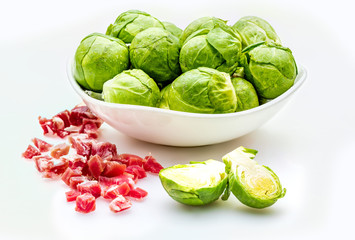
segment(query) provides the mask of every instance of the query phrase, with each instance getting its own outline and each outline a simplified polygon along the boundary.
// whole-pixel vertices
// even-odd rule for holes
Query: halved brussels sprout
[[[128,10],[118,16],[114,23],[109,25],[107,29],[106,34],[107,35],[122,39],[126,43],[130,43],[137,34],[142,31],[151,27],[158,27],[164,29],[164,25],[157,19],[149,14],[145,12],[137,10]]]
[[[137,69],[133,69],[124,71],[105,83],[103,87],[103,98],[106,102],[139,105],[156,107],[160,99],[160,91],[157,85],[154,80],[141,70]]]
[[[129,55],[127,45],[119,39],[98,33],[94,33],[87,36],[82,40],[75,53],[75,61],[74,76],[77,82],[85,89],[96,91],[102,91],[103,83],[112,78],[119,73],[128,68],[129,64]]]
[[[269,43],[257,43],[246,48],[242,51],[242,55],[240,61],[241,66],[244,68],[246,79],[252,83],[260,97],[268,99],[276,98],[289,89],[293,84],[298,72],[295,60],[290,49],[277,45]]]
[[[130,46],[130,54],[131,62],[134,68],[138,68],[144,71],[157,82],[162,83],[168,83],[175,79],[181,72],[179,62],[179,55],[180,47],[179,40],[169,32],[167,30],[160,28],[149,28],[136,35]]]
[[[247,16],[238,20],[232,27],[236,32],[238,32],[242,39],[242,44],[243,48],[262,41],[273,42],[277,44],[281,45],[281,41],[273,28],[267,21],[261,18],[254,16]]]
[[[180,38],[182,34],[183,30],[178,27],[174,24],[170,22],[162,22],[166,30],[168,31],[179,39],[180,39]]]
[[[279,179],[275,173],[268,167],[260,165],[254,160],[253,160],[257,152],[256,150],[240,147],[227,154],[223,158],[223,160],[226,165],[226,172],[228,172],[229,186],[225,194],[226,196],[221,198],[225,200],[227,199],[229,190],[237,197],[240,202],[250,207],[257,208],[264,208],[273,205],[276,201],[284,196],[286,192],[286,189],[282,187]]]
[[[241,41],[239,35],[235,32],[221,20],[216,18],[208,17],[199,19],[190,24],[185,30],[180,40],[183,44],[180,53],[180,64],[183,72],[200,67],[208,67],[232,74],[236,69],[238,65],[238,62],[241,51]]]
[[[213,160],[207,160],[207,161],[182,165],[177,165],[161,170],[159,176],[162,184],[167,193],[175,200],[181,203],[189,205],[204,205],[212,202],[218,199],[224,191],[228,178],[225,172],[225,164],[219,161]]]
[[[200,113],[227,113],[234,112],[236,108],[237,100],[234,88],[228,74],[214,69],[203,67],[188,71],[182,74],[172,82],[168,95],[168,104],[170,109],[178,111]]]
[[[232,77],[232,79],[231,80],[237,96],[237,107],[236,112],[237,112],[253,108],[259,106],[259,103],[258,96],[254,87],[250,82],[240,77]]]

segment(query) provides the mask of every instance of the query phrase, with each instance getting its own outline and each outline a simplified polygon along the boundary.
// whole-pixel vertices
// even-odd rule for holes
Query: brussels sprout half
[[[200,113],[227,113],[234,112],[236,108],[237,100],[235,92],[229,75],[214,69],[203,67],[188,71],[181,75],[172,82],[170,89],[168,92],[168,104],[170,109],[178,111]]]
[[[295,60],[290,49],[277,45],[269,43],[261,43],[263,42],[249,46],[242,51],[242,55],[240,61],[241,66],[244,68],[246,79],[252,83],[260,97],[268,99],[276,98],[289,89],[293,84],[298,72]]]
[[[254,16],[247,16],[238,20],[232,27],[241,36],[243,48],[262,41],[268,41],[281,45],[281,41],[273,28],[268,22],[261,18]]]
[[[160,98],[160,91],[157,85],[154,80],[141,70],[137,69],[124,71],[105,83],[103,87],[103,97],[104,101],[114,103],[128,104],[148,106],[156,107],[159,102]]]
[[[233,28],[226,25],[225,21],[211,17],[204,17],[206,18],[197,19],[186,28],[181,37],[180,42],[183,43],[180,53],[180,64],[183,72],[200,67],[208,67],[232,74],[237,68],[242,44],[239,35],[231,29]]]
[[[179,40],[169,32],[167,30],[159,28],[149,28],[136,35],[130,46],[130,54],[131,62],[134,68],[138,68],[144,71],[157,82],[162,83],[168,83],[170,82],[180,75],[181,71],[179,63],[179,55],[180,47]]]
[[[224,191],[228,178],[225,172],[225,164],[219,161],[213,160],[207,160],[207,161],[196,163],[196,162],[184,165],[177,165],[161,170],[159,176],[162,184],[167,193],[175,200],[181,203],[189,205],[204,205],[212,202],[218,199]]]
[[[157,19],[145,12],[137,10],[129,10],[119,15],[113,24],[110,24],[106,32],[107,35],[122,39],[126,43],[130,43],[137,34],[142,31],[151,27],[165,28],[163,24]]]
[[[119,73],[128,68],[129,64],[129,55],[127,46],[119,39],[98,33],[93,33],[83,39],[77,49],[75,55],[75,60],[74,77],[81,86],[86,89],[96,91],[102,91],[103,83],[112,78]]]
[[[237,96],[237,107],[236,112],[237,112],[250,109],[259,106],[259,103],[258,96],[255,89],[252,84],[248,81],[242,78],[238,77],[233,77],[231,80]]]
[[[225,194],[222,198],[223,200],[227,200],[230,191],[237,197],[240,202],[250,207],[257,208],[264,208],[273,205],[276,201],[284,196],[286,192],[286,189],[282,187],[279,179],[275,173],[268,167],[260,165],[254,160],[253,160],[257,152],[256,150],[240,147],[222,157],[226,167],[226,171],[228,174],[228,188]]]

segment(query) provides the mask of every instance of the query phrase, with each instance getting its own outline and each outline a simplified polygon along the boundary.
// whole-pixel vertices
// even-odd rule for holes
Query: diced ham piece
[[[33,138],[32,140],[33,144],[37,147],[40,152],[45,152],[49,151],[52,146],[52,144],[50,144],[43,140],[37,138]]]
[[[126,173],[125,173],[115,177],[109,177],[99,176],[99,180],[100,184],[108,186],[113,185],[119,185],[125,182],[129,185],[130,188],[134,188],[135,184],[134,179],[133,181],[134,176],[130,174]]]
[[[69,137],[69,141],[73,149],[74,148],[76,150],[77,154],[83,156],[87,158],[89,158],[91,154],[92,144],[93,140],[83,139],[79,137]]]
[[[81,193],[75,190],[71,190],[67,192],[65,192],[65,193],[67,201],[68,202],[75,201],[76,199],[80,194]]]
[[[71,125],[77,126],[81,126],[83,123],[83,119],[98,119],[90,110],[87,106],[77,106],[73,108],[70,113],[70,121]],[[101,120],[101,123],[99,127],[101,126],[102,122]]]
[[[127,165],[127,166],[134,165],[143,166],[143,158],[142,158],[138,156],[137,155],[124,153],[119,155],[119,161]]]
[[[37,156],[41,155],[41,152],[37,149],[31,145],[28,145],[28,146],[24,153],[22,153],[22,156],[27,159],[31,159],[35,156]]]
[[[77,190],[81,192],[82,193],[89,193],[93,195],[93,196],[97,198],[101,196],[101,187],[98,181],[93,180],[91,181],[86,181],[81,183],[77,185]]]
[[[55,117],[61,119],[61,120],[63,123],[64,128],[62,129],[69,127],[71,125],[70,120],[70,112],[67,110],[65,110],[55,115]]]
[[[50,155],[55,158],[57,159],[64,155],[67,155],[69,153],[70,147],[68,144],[64,143],[59,143],[61,144],[58,144],[51,148],[51,150]]]
[[[73,169],[77,169],[82,170],[86,165],[87,161],[86,157],[80,156],[82,155],[74,154],[72,155],[63,156],[62,158],[66,158],[68,160],[69,164],[69,168]]]
[[[144,170],[148,171],[152,173],[159,173],[163,168],[156,160],[154,157],[150,156],[146,156],[144,159],[143,166]]]
[[[106,188],[103,192],[103,197],[106,199],[113,199],[119,196],[119,195],[123,195],[124,196],[128,194],[130,190],[130,189],[129,185],[125,182],[119,185],[112,185]]]
[[[70,186],[70,180],[71,178],[76,176],[80,176],[82,175],[82,171],[79,169],[72,169],[68,167],[65,171],[61,177],[61,178],[63,181],[64,182],[69,186]]]
[[[108,142],[92,142],[91,153],[91,155],[98,155],[103,159],[109,161],[115,158],[117,158],[117,150],[116,145]]]
[[[132,204],[129,199],[125,198],[125,197],[120,195],[113,200],[111,202],[109,205],[111,211],[116,212],[114,213],[119,212],[128,209],[132,206]]]
[[[148,192],[138,187],[137,188],[131,189],[129,193],[128,192],[128,196],[136,200],[140,200],[147,196]]]
[[[110,177],[115,177],[120,175],[124,173],[126,169],[126,165],[115,161],[108,161],[104,170],[102,173],[103,176]]]
[[[63,159],[55,159],[47,155],[43,155],[45,156],[35,156],[33,159],[35,160],[36,166],[39,172],[41,172],[43,177],[50,178],[55,178],[61,175],[65,172],[68,167],[68,162]]]
[[[131,174],[135,176],[135,178],[141,179],[146,177],[147,176],[145,171],[141,166],[135,165],[131,165],[126,168],[126,172]]]
[[[73,189],[77,189],[77,185],[82,183],[86,181],[88,181],[88,179],[84,176],[72,176],[69,180],[69,186]]]
[[[99,177],[104,170],[106,166],[106,164],[104,160],[98,155],[93,155],[95,156],[91,156],[88,162],[88,167],[91,174],[91,176],[92,176],[96,179]]]
[[[96,199],[92,194],[88,193],[85,193],[78,196],[77,195],[76,202],[76,206],[75,210],[82,213],[88,213],[94,211],[96,208]]]

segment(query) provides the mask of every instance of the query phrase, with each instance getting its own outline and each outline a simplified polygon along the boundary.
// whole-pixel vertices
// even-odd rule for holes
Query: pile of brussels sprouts
[[[282,46],[280,40],[275,31],[269,23],[258,17],[250,16],[241,18],[232,26],[227,25],[226,21],[213,17],[202,17],[192,22],[183,31],[171,23],[161,21],[145,12],[134,10],[129,10],[119,15],[113,24],[108,25],[106,34],[96,33],[90,34],[82,40],[75,54],[74,78],[91,96],[113,103],[140,105],[194,113],[228,113],[250,109],[258,106],[268,100],[276,98],[289,89],[294,83],[297,73],[297,67],[291,50]]]

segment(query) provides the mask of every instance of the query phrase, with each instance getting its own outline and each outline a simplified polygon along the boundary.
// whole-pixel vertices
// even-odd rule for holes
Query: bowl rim
[[[200,118],[223,118],[236,117],[251,114],[271,107],[279,102],[283,101],[286,98],[293,93],[303,85],[306,79],[307,75],[307,71],[304,66],[297,64],[298,72],[295,81],[294,85],[285,92],[279,96],[265,103],[254,108],[238,112],[228,113],[220,113],[216,114],[206,113],[193,113],[159,108],[155,107],[136,105],[124,104],[105,102],[91,97],[83,91],[81,87],[77,82],[74,77],[73,71],[74,67],[74,59],[69,59],[67,63],[67,74],[70,84],[75,91],[82,99],[97,105],[112,108],[129,110],[146,111],[172,115],[183,117]]]

